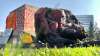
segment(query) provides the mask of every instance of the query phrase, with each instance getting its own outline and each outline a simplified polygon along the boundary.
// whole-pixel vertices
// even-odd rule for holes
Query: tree
[[[100,28],[98,27],[96,21],[93,27],[93,36],[94,34],[93,39],[96,40],[100,40]]]

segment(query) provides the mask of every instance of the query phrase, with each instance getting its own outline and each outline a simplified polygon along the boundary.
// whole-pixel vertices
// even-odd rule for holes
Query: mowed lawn
[[[3,49],[0,49],[0,56],[100,56],[100,47],[95,47],[97,46],[91,47],[78,47],[72,48],[68,47],[62,48],[38,48],[40,49],[34,48],[24,48],[26,49],[18,47],[7,46]]]

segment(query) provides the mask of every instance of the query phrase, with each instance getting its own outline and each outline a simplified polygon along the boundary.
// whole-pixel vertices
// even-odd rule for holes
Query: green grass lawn
[[[35,49],[31,48],[26,48],[26,49],[18,47],[16,48],[9,45],[7,46],[3,49],[0,50],[0,56],[100,56],[100,47],[95,47],[97,46],[93,47],[80,47],[72,48],[68,47],[62,48],[39,48],[41,49],[33,48]]]

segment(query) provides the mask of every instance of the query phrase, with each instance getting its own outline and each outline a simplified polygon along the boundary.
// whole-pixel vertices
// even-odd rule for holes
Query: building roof
[[[32,5],[26,4],[23,5],[17,8],[10,12],[11,13],[21,8],[28,7],[30,7],[34,9],[34,8],[37,9],[39,8],[37,7]]]

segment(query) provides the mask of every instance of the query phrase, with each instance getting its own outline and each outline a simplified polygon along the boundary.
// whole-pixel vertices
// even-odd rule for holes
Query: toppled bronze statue
[[[35,14],[35,18],[36,22],[35,20],[36,28],[37,38],[37,42],[40,41],[43,43],[48,43],[46,44],[50,47],[54,47],[55,46],[60,47],[72,45],[78,42],[79,39],[80,41],[85,38],[86,38],[86,37],[85,33],[84,28],[80,23],[75,16],[76,15],[74,15],[68,10],[62,9],[58,9],[44,8],[40,8],[40,10],[39,8]]]

